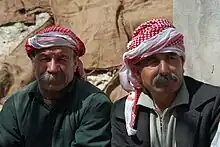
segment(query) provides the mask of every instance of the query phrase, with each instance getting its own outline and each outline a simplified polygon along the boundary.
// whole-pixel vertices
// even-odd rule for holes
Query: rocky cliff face
[[[82,39],[86,43],[87,52],[83,59],[86,69],[103,69],[120,66],[122,59],[122,55],[126,49],[126,45],[130,38],[134,29],[142,22],[152,18],[159,17],[165,17],[171,19],[172,9],[172,1],[170,0],[105,0],[90,0],[92,1],[84,0],[52,0],[51,5],[52,11],[55,17],[55,24],[69,27],[73,29]]]
[[[22,24],[35,25],[37,19],[38,13],[46,12],[50,14],[50,18],[49,16],[36,27],[21,37],[22,39],[17,40],[19,43],[9,45],[9,43],[4,42],[5,46],[0,49],[0,52],[4,52],[0,56],[0,61],[4,64],[6,63],[12,66],[18,66],[21,70],[21,75],[13,75],[13,79],[24,79],[31,76],[31,65],[30,61],[26,56],[24,50],[24,44],[26,37],[30,37],[42,28],[52,25],[60,25],[71,28],[85,43],[87,49],[85,55],[82,59],[84,63],[84,66],[87,71],[100,71],[112,71],[120,67],[123,53],[126,49],[126,45],[132,35],[133,30],[141,23],[149,19],[158,17],[167,18],[172,20],[172,0],[36,0],[18,0],[14,1],[10,0],[2,0],[0,3],[0,25],[5,27],[6,26],[10,27],[15,22],[22,22]],[[9,87],[22,87],[21,81],[16,80],[12,81]],[[18,36],[27,31],[29,27],[16,34],[12,34]],[[107,79],[101,81],[110,81],[111,76],[103,76]],[[19,88],[12,88],[9,95],[13,92]],[[0,32],[0,38],[5,38],[1,31]],[[3,76],[0,80],[0,82],[5,80]],[[95,79],[91,76],[90,80],[91,82]],[[8,42],[14,42],[13,40]],[[22,74],[23,78],[20,78]],[[101,83],[96,81],[95,83]]]
[[[132,35],[133,30],[141,23],[149,19],[159,17],[164,17],[172,20],[172,0],[97,0],[36,0],[18,0],[14,1],[10,0],[2,0],[0,3],[0,16],[2,16],[0,23],[0,25],[5,25],[14,22],[19,22],[30,23],[35,21],[36,12],[48,12],[53,16],[55,25],[60,25],[71,28],[85,43],[87,49],[86,54],[83,58],[85,69],[91,70],[102,69],[110,69],[114,67],[120,66],[122,59],[122,54],[126,49],[126,45]]]

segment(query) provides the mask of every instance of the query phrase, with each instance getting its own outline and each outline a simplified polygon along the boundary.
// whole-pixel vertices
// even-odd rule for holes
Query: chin
[[[155,92],[162,93],[174,93],[178,91],[180,87],[180,85],[176,84],[167,84],[169,85],[164,85],[156,86],[154,89]]]
[[[43,88],[49,91],[59,91],[63,89],[65,87],[58,85],[49,85]]]
[[[173,93],[178,91],[179,90],[167,88],[155,88],[154,91],[158,93]]]

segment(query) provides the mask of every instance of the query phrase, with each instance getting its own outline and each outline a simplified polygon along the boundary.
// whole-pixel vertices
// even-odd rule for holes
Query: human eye
[[[40,56],[39,59],[40,62],[48,62],[52,59],[47,56]]]
[[[174,60],[178,58],[178,55],[174,53],[173,53],[169,55],[169,59]]]
[[[174,56],[169,56],[169,59],[176,59],[176,57]]]
[[[65,55],[61,55],[59,58],[60,61],[64,62],[68,62],[70,60],[69,56]]]
[[[154,67],[152,66],[157,66],[159,63],[160,62],[156,59],[152,59],[148,61],[147,64],[149,66]]]
[[[147,58],[139,62],[139,66],[144,67],[154,67],[158,65],[159,63],[158,59],[154,57],[151,57]]]

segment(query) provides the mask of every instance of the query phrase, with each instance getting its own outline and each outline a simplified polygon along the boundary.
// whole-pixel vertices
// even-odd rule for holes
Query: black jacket
[[[189,92],[190,98],[190,103],[186,105],[180,106],[177,110],[176,131],[176,143],[177,147],[209,147],[212,140],[216,132],[220,118],[220,88],[205,84],[189,77],[185,77],[186,86]],[[140,106],[137,117],[136,127],[137,131],[137,134],[132,136],[128,136],[126,131],[125,124],[124,109],[126,97],[125,97],[115,102],[113,106],[112,113],[112,121],[111,119],[112,127],[112,147],[150,147],[150,139],[149,116],[150,112],[148,108]]]

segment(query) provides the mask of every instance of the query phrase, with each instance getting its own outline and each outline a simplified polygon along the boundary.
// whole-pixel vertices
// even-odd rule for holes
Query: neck
[[[176,91],[176,93],[166,94],[168,93],[163,94],[165,93],[161,93],[157,94],[151,93],[152,98],[154,101],[156,105],[159,110],[160,111],[162,112],[163,110],[170,106],[176,97],[177,93]]]
[[[44,99],[53,100],[55,100],[60,99],[60,98],[63,94],[62,90],[60,91],[49,91],[42,88],[38,88],[40,89],[40,93],[41,93]]]
[[[43,97],[43,99],[46,104],[50,104],[51,105],[56,104],[56,102],[60,100],[66,93],[68,88],[68,86],[65,88],[59,91],[52,91],[44,89],[39,86],[39,88],[40,92]]]

